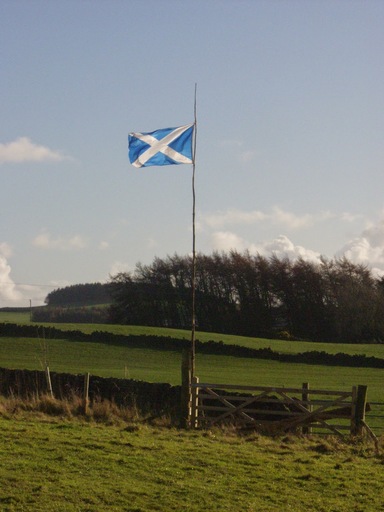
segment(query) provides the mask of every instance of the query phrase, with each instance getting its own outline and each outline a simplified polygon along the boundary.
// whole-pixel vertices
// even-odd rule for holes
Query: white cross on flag
[[[192,149],[192,143],[194,124],[180,126],[182,127],[160,129],[152,132],[140,133],[130,133],[128,138],[129,150],[129,159],[132,165],[136,167],[158,166],[180,164],[193,164]]]

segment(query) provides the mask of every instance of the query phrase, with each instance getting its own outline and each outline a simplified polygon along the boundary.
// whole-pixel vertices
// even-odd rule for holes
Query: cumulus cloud
[[[21,137],[16,140],[8,143],[2,144],[0,142],[0,164],[9,163],[41,162],[50,161],[61,161],[65,159],[64,155],[57,151],[52,150],[44,146],[33,143],[28,137]]]
[[[361,263],[370,267],[376,275],[384,276],[384,220],[380,220],[377,224],[372,224],[365,229],[360,235],[354,238],[344,245],[341,250],[337,252],[336,257],[344,256],[356,263]]]
[[[312,250],[299,245],[295,245],[286,235],[281,235],[273,240],[264,242],[259,245],[251,245],[250,250],[253,253],[258,253],[264,256],[276,255],[279,259],[288,258],[291,260],[295,260],[301,258],[307,261],[320,262],[320,254]]]
[[[17,289],[15,284],[11,278],[11,267],[8,262],[6,257],[2,253],[0,247],[0,304],[3,305],[10,303],[14,305],[16,301],[20,300],[22,297],[21,293]]]
[[[11,306],[26,305],[26,300],[19,285],[15,284],[11,276],[11,267],[8,260],[12,254],[11,248],[6,242],[0,243],[0,307]]]
[[[11,246],[4,242],[0,244],[0,307],[28,307],[31,300],[32,306],[42,305],[47,294],[47,285],[25,284],[15,283],[11,275],[11,266],[8,261],[12,254]]]
[[[199,226],[201,229],[204,225],[210,228],[218,229],[238,225],[250,225],[262,222],[268,222],[274,225],[281,226],[290,230],[296,230],[313,226],[317,223],[322,222],[335,217],[335,215],[329,212],[321,212],[318,214],[306,214],[298,215],[292,212],[286,211],[275,205],[270,212],[265,212],[257,210],[247,211],[243,211],[236,209],[230,209],[224,212],[219,212],[200,216],[199,221]]]
[[[86,247],[87,243],[83,237],[79,235],[75,235],[67,238],[63,237],[58,237],[54,238],[51,234],[47,232],[43,232],[34,238],[32,242],[34,246],[44,250],[80,250]]]
[[[231,231],[221,231],[216,231],[211,234],[212,249],[227,252],[231,250],[236,250],[240,252],[247,250],[254,254],[260,254],[267,257],[273,255],[282,258],[288,257],[289,259],[294,260],[300,257],[307,261],[320,262],[321,254],[313,250],[300,245],[296,245],[285,235],[281,235],[274,239],[257,244],[251,242]],[[350,240],[339,250],[334,255],[335,258],[346,257],[351,261],[358,264],[360,263],[368,266],[372,270],[373,274],[380,277],[384,276],[384,219],[375,224],[372,224],[365,228],[360,235]]]
[[[212,233],[212,242],[214,250],[228,252],[231,250],[237,250],[238,252],[242,252],[247,249],[247,245],[246,241],[237,235],[233,233],[226,231],[221,231]]]
[[[234,233],[227,232],[216,232],[212,234],[212,242],[214,250],[227,252],[233,250],[240,252],[247,250],[252,254],[259,254],[268,257],[275,255],[280,259],[287,258],[294,260],[300,257],[307,261],[320,262],[320,254],[310,249],[307,249],[299,245],[295,245],[287,236],[282,235],[272,240],[266,241],[260,244],[254,244],[248,242]]]

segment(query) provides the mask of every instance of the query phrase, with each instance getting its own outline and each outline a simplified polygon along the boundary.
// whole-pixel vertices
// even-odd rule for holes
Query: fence
[[[144,416],[158,417],[167,416],[176,421],[180,415],[180,386],[172,386],[166,383],[151,383],[129,379],[105,378],[97,376],[79,375],[33,370],[17,370],[0,368],[0,395],[7,396],[27,397],[37,395],[48,394],[58,399],[65,399],[70,398],[74,395],[83,397],[91,403],[103,400],[113,401],[117,405],[123,407],[134,408]]]
[[[366,401],[367,393],[367,386],[355,386],[349,391],[335,391],[310,389],[307,383],[303,384],[301,388],[291,388],[200,383],[198,378],[194,378],[191,387],[190,425],[194,427],[226,423],[233,423],[239,425],[243,428],[251,428],[263,433],[274,434],[292,431],[300,431],[304,433],[332,433],[342,436],[348,433],[354,435],[361,435],[365,429],[376,441],[376,437],[365,421],[365,414],[370,408]]]

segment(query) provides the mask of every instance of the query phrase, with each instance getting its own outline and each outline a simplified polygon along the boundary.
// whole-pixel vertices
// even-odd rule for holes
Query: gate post
[[[355,402],[353,409],[354,415],[353,413],[351,434],[356,435],[361,435],[363,430],[365,418],[365,414],[367,394],[367,385],[359,385],[357,388],[357,392],[355,396],[356,397]]]
[[[191,353],[189,348],[183,348],[182,352],[181,373],[181,411],[180,424],[182,428],[186,428],[190,425],[191,407]]]
[[[197,377],[193,377],[192,381],[191,394],[191,412],[190,427],[193,428],[197,428],[198,426],[198,398],[199,390],[198,386],[199,382],[199,378]]]
[[[89,400],[89,389],[90,375],[91,374],[87,373],[84,378],[83,401],[83,413],[85,416],[88,412]]]
[[[51,398],[53,399],[54,397],[51,380],[49,367],[50,366],[46,365],[45,371],[47,386],[48,392]]]
[[[302,395],[302,401],[304,402],[308,402],[309,400],[309,383],[303,383],[302,388],[303,388]],[[305,434],[311,434],[312,430],[313,429],[309,426],[306,426],[302,427],[302,433]],[[312,410],[312,406],[310,404],[304,403],[305,407],[310,411]]]

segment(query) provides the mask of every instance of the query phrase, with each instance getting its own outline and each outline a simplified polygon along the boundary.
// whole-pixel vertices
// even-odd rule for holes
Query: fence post
[[[181,376],[181,413],[180,424],[182,428],[186,428],[190,425],[191,413],[191,353],[189,348],[184,348],[182,351]]]
[[[197,377],[193,377],[192,381],[191,396],[191,417],[190,424],[191,428],[197,428],[198,426],[198,398],[199,390],[198,386],[199,382],[199,378]]]
[[[46,379],[47,383],[48,393],[50,394],[51,398],[54,398],[52,386],[50,375],[50,372],[49,367],[47,364],[45,371]]]
[[[89,400],[89,387],[90,375],[91,374],[87,373],[84,378],[83,401],[83,413],[85,416],[88,412]]]
[[[309,400],[309,383],[303,383],[302,386],[303,389],[302,394],[302,401],[304,402],[308,402]],[[309,426],[303,426],[302,431],[303,434],[309,434],[312,432],[312,428],[308,425]],[[312,405],[305,403],[304,405],[311,413],[312,409]]]
[[[365,414],[367,394],[367,385],[359,385],[357,388],[356,397],[352,422],[352,435],[361,435],[363,430],[365,418]]]

